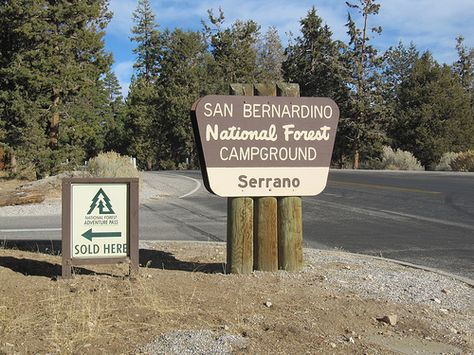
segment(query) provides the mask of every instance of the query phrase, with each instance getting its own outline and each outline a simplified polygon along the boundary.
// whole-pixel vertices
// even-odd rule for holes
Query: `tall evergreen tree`
[[[257,63],[258,69],[257,80],[261,82],[277,82],[283,80],[282,65],[285,59],[285,53],[279,36],[278,31],[275,27],[270,27],[262,39],[260,38],[257,55]]]
[[[343,59],[340,54],[342,43],[333,40],[331,31],[328,27],[317,14],[316,10],[314,7],[308,12],[307,16],[300,21],[302,36],[295,39],[293,44],[290,44],[286,50],[287,58],[283,64],[284,76],[285,80],[300,84],[301,96],[315,96],[330,97],[340,104],[347,101],[347,91],[345,84],[348,79],[348,71],[344,65]]]
[[[453,69],[454,73],[458,75],[462,85],[470,97],[471,101],[473,120],[474,118],[474,48],[467,48],[464,44],[464,37],[459,35],[456,39],[456,47],[458,55],[458,59],[453,65]]]
[[[133,50],[137,57],[134,67],[136,69],[137,75],[132,82],[126,103],[127,107],[126,125],[128,129],[130,140],[128,148],[128,153],[137,158],[137,162],[140,167],[151,170],[156,163],[156,132],[152,130],[155,125],[156,115],[156,103],[158,99],[158,94],[155,83],[159,73],[159,68],[158,64],[160,57],[160,35],[156,21],[149,0],[139,0],[137,7],[133,15],[135,25],[132,29],[133,36],[131,40],[137,42],[137,47]]]
[[[413,41],[408,48],[400,41],[396,47],[390,47],[385,53],[383,57],[384,60],[382,70],[382,78],[383,80],[385,93],[389,101],[394,101],[396,98],[398,89],[403,82],[411,75],[413,68],[419,57],[419,53]]]
[[[107,99],[108,105],[110,109],[110,120],[107,124],[107,131],[104,146],[104,150],[117,152],[121,154],[125,154],[127,149],[127,141],[125,125],[125,104],[122,95],[122,89],[116,76],[113,71],[109,71],[105,76],[103,80],[103,84]]]
[[[67,160],[74,160],[77,154],[69,155],[69,143],[60,137],[61,132],[70,129],[65,123],[69,113],[65,107],[82,95],[87,95],[96,87],[101,76],[108,70],[111,60],[111,55],[105,52],[103,40],[104,30],[111,16],[106,7],[107,0],[77,1],[73,2],[40,0],[36,1],[13,0],[0,3],[0,26],[2,33],[0,46],[2,50],[0,73],[0,103],[2,119],[5,119],[7,134],[6,141],[22,165],[34,165],[37,176],[53,173]],[[82,148],[73,146],[73,150]],[[75,124],[71,120],[67,120],[71,124]]]
[[[219,8],[219,14],[216,18],[211,10],[208,10],[210,26],[204,23],[204,30],[210,43],[212,53],[220,73],[220,77],[223,89],[230,83],[254,83],[258,72],[256,62],[257,54],[257,43],[259,35],[260,26],[255,22],[251,20],[245,21],[237,20],[232,24],[230,28],[223,28],[225,19],[223,11]]]
[[[157,92],[155,84],[140,78],[132,78],[130,89],[126,102],[126,122],[128,141],[128,146],[127,153],[137,158],[137,163],[140,168],[149,170],[153,169],[156,163],[157,133],[154,129],[157,116],[156,110],[157,98]]]
[[[213,70],[212,56],[208,53],[206,41],[202,33],[176,29],[172,32],[166,33],[164,37],[163,55],[160,64],[161,69],[160,76],[157,81],[157,86],[160,96],[157,112],[159,119],[156,123],[155,131],[160,132],[157,143],[160,148],[157,153],[160,168],[175,168],[187,166],[196,166],[197,160],[191,123],[189,117],[189,109],[198,98],[215,91],[214,77],[209,75]]]
[[[413,152],[416,158],[429,170],[437,164],[443,153],[454,151],[461,151],[474,148],[474,122],[470,114],[470,108],[469,97],[458,79],[452,75],[451,68],[446,65],[441,66],[434,60],[429,52],[425,52],[416,62],[410,75],[401,85],[395,115],[397,119],[391,133],[397,148]]]
[[[153,80],[157,77],[158,71],[157,62],[158,64],[160,46],[159,43],[160,33],[158,29],[159,26],[157,22],[149,0],[138,0],[138,4],[136,9],[133,13],[133,20],[135,24],[131,30],[132,34],[131,40],[137,42],[137,46],[133,51],[137,56],[137,60],[133,67],[137,70],[137,77],[149,81]]]
[[[412,42],[408,48],[400,41],[396,47],[390,47],[384,54],[383,58],[382,75],[383,95],[386,101],[387,115],[387,123],[386,130],[389,132],[393,132],[392,126],[397,120],[396,108],[398,104],[401,85],[409,78],[419,57],[419,53],[416,48],[416,47]],[[390,133],[388,138],[392,140],[397,138]],[[391,141],[391,145],[397,145],[397,141]]]
[[[354,9],[361,16],[362,26],[358,27],[351,14],[348,13],[347,32],[350,38],[349,45],[346,55],[348,66],[353,68],[350,83],[352,90],[350,106],[352,111],[347,119],[341,120],[340,125],[345,131],[352,149],[353,163],[353,168],[358,169],[360,164],[361,155],[373,155],[380,146],[385,137],[384,131],[385,105],[381,91],[380,78],[380,69],[381,59],[376,50],[370,43],[370,33],[381,34],[382,27],[369,27],[369,17],[378,14],[380,7],[374,0],[358,0],[355,4],[346,2],[349,8]]]

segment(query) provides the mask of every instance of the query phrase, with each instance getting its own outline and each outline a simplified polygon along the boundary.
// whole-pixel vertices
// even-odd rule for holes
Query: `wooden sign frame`
[[[72,268],[75,266],[97,264],[111,264],[126,263],[130,265],[129,271],[130,276],[138,274],[139,264],[139,248],[138,244],[139,236],[138,232],[139,210],[139,178],[65,178],[62,182],[62,278],[67,279],[72,277]],[[79,258],[72,257],[72,234],[73,222],[72,207],[74,203],[72,193],[72,188],[74,184],[81,185],[111,185],[118,184],[127,186],[127,197],[126,228],[127,252],[125,257]]]

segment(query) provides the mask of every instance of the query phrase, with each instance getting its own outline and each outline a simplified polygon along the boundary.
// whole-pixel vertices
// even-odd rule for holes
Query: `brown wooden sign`
[[[138,178],[115,178],[111,179],[93,178],[71,178],[63,180],[62,193],[62,252],[63,258],[62,273],[64,278],[71,278],[71,268],[76,265],[122,263],[130,263],[130,273],[138,271]]]
[[[192,114],[196,140],[198,144],[205,183],[208,190],[220,196],[228,197],[247,196],[294,196],[317,195],[325,188],[327,179],[339,116],[339,110],[335,102],[328,98],[243,96],[223,96],[214,95],[201,98],[193,105]]]

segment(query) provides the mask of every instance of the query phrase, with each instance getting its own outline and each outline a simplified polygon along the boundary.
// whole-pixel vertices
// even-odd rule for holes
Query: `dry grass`
[[[441,342],[453,344],[463,351],[473,350],[468,343],[456,342],[436,328],[441,321],[437,312],[415,305],[405,306],[381,300],[370,300],[353,293],[332,287],[321,275],[321,269],[294,274],[280,273],[256,273],[249,276],[192,272],[191,270],[218,270],[225,256],[224,246],[193,245],[190,249],[179,244],[161,247],[159,251],[147,250],[151,259],[154,252],[156,267],[142,267],[138,278],[132,280],[127,277],[127,267],[123,265],[93,266],[77,270],[77,275],[71,280],[52,281],[51,277],[60,273],[60,257],[9,249],[0,249],[0,354],[117,354],[130,353],[162,334],[180,330],[211,330],[219,334],[234,334],[246,339],[246,347],[238,351],[246,354],[265,353],[365,353],[394,354],[384,343],[372,342],[370,337],[384,333],[391,338],[407,337],[409,327],[414,329],[410,336],[423,339],[427,336]],[[401,324],[388,329],[373,318],[386,312],[398,314]],[[326,264],[327,270],[340,269],[340,265]],[[347,342],[349,335],[355,339],[355,343]],[[271,308],[264,305],[269,299],[272,303]],[[212,262],[212,267],[203,266]]]

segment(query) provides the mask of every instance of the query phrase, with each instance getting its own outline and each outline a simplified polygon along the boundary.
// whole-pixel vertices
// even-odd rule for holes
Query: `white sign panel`
[[[127,219],[128,191],[127,184],[77,184],[73,183],[71,186],[72,194],[71,204],[72,216],[71,233],[72,237],[71,250],[71,257],[76,258],[90,259],[97,258],[108,258],[127,257],[128,220]]]

